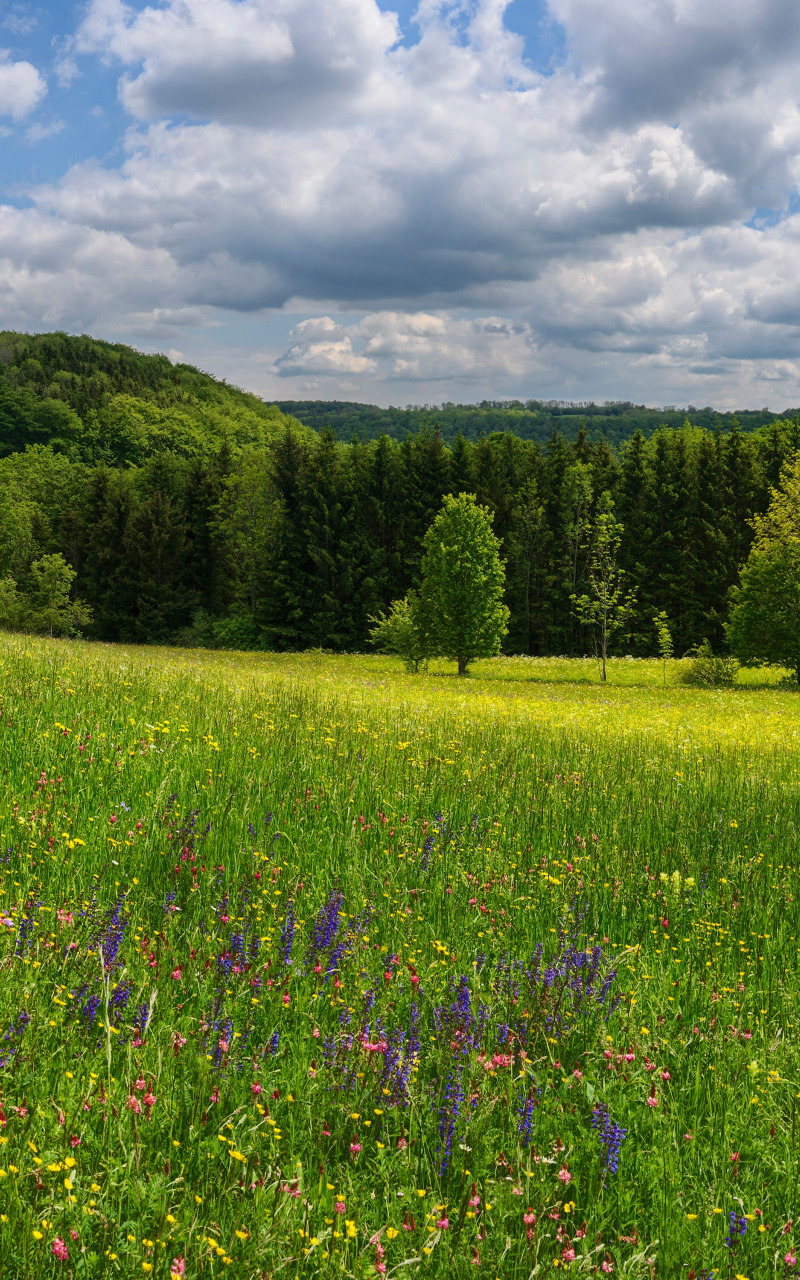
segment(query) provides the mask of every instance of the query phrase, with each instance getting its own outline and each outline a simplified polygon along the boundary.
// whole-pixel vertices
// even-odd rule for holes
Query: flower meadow
[[[389,659],[140,650],[0,637],[0,1271],[13,1277],[379,1275],[522,1277],[569,1274],[748,1279],[798,1274],[798,967],[798,693],[769,686],[702,692],[662,683],[661,664],[616,662],[603,689],[586,682],[586,664],[497,660],[459,682],[446,667],[411,678]]]

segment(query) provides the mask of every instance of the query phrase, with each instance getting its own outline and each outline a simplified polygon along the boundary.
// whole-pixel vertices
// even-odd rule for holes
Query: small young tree
[[[674,649],[667,613],[663,610],[653,616],[653,621],[655,625],[658,637],[659,653],[663,666],[663,675],[664,685],[666,685],[666,662],[672,658]]]
[[[369,633],[370,642],[382,651],[395,654],[403,660],[407,671],[411,673],[417,673],[422,665],[427,663],[429,649],[424,637],[421,633],[415,616],[416,598],[412,592],[407,597],[393,602],[387,615],[382,612],[375,616],[370,616],[368,621],[373,624]]]
[[[501,642],[508,629],[509,610],[503,602],[505,567],[500,557],[500,542],[492,531],[490,510],[477,504],[474,494],[462,493],[457,496],[447,495],[442,508],[425,535],[420,587],[414,612],[420,634],[429,652],[457,660],[459,676],[465,676],[469,664],[477,658],[492,656],[500,652]]]
[[[71,587],[76,574],[60,553],[43,556],[31,564],[32,589],[21,610],[20,624],[23,629],[52,635],[75,635],[91,621],[91,612],[81,600],[70,600]]]
[[[607,682],[606,664],[609,642],[614,633],[621,628],[632,610],[634,602],[634,592],[624,593],[625,574],[618,566],[618,555],[623,529],[622,525],[615,519],[611,495],[606,491],[601,495],[593,525],[587,574],[588,589],[580,595],[571,595],[575,613],[582,624],[590,627],[601,666],[601,680]]]

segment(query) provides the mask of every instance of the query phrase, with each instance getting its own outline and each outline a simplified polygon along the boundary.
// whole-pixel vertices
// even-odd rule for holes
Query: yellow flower
[[[43,1238],[43,1234],[41,1231],[34,1229],[32,1233],[35,1239],[40,1240]]]
[[[387,1239],[391,1240],[396,1238],[399,1233],[397,1229],[393,1227],[388,1227],[386,1233]]]
[[[241,1240],[245,1240],[249,1238],[247,1232],[237,1229],[235,1233],[237,1237]]]

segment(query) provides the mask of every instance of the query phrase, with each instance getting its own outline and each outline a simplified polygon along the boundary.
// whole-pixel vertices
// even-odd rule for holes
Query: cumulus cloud
[[[47,91],[46,84],[38,70],[28,61],[12,61],[8,50],[0,50],[0,115],[11,116],[16,122],[30,114],[44,97]]]
[[[165,0],[157,5],[91,0],[64,59],[90,68],[95,57],[118,69],[120,98],[133,120],[118,160],[74,165],[59,181],[33,192],[36,210],[19,215],[19,257],[7,260],[14,304],[36,313],[40,280],[48,280],[48,314],[76,315],[87,328],[113,316],[115,330],[166,332],[175,323],[207,325],[213,316],[287,311],[286,338],[268,354],[273,380],[317,379],[317,385],[453,387],[453,394],[534,393],[547,383],[549,393],[632,395],[634,387],[671,385],[661,400],[726,375],[737,387],[792,383],[798,356],[797,258],[800,119],[795,87],[800,56],[800,9],[790,0],[549,0],[549,16],[563,28],[565,57],[551,75],[532,70],[520,38],[505,26],[506,0],[420,0],[413,43],[398,43],[398,20],[371,0]],[[53,262],[71,241],[81,248],[48,277],[37,264],[48,241]],[[117,263],[102,289],[103,263]]]
[[[528,374],[534,361],[534,342],[528,325],[499,317],[459,318],[443,313],[382,311],[368,314],[355,325],[341,326],[328,316],[305,320],[289,334],[291,345],[275,362],[273,371],[282,377],[310,374],[332,377],[350,373],[376,374],[381,380],[430,383],[465,382],[506,374],[516,377]]]

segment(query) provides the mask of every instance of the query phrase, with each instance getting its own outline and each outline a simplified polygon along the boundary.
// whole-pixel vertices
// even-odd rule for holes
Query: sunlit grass
[[[0,638],[2,917],[0,1259],[10,1274],[167,1275],[377,1274],[399,1267],[432,1275],[536,1276],[563,1269],[647,1276],[789,1274],[796,1206],[797,970],[798,692],[772,687],[698,691],[679,683],[681,668],[618,658],[601,687],[593,661],[501,659],[477,664],[464,682],[445,664],[413,678],[387,657],[283,656],[124,648]],[[600,1136],[613,1122],[626,1131],[614,1173]]]

